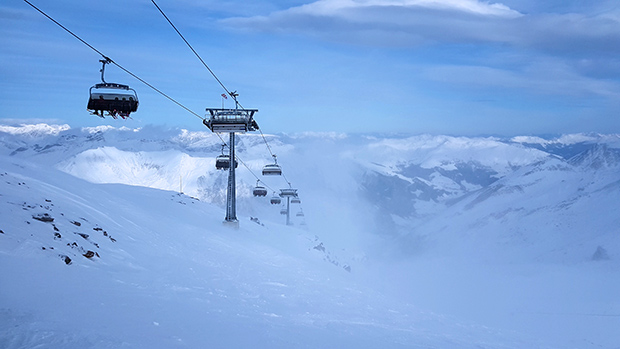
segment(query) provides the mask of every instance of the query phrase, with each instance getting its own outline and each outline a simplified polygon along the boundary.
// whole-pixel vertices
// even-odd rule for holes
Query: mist
[[[620,198],[618,137],[613,135],[569,137],[534,144],[532,138],[522,139],[326,134],[254,135],[239,136],[237,188],[240,230],[223,228],[226,173],[213,167],[222,141],[211,133],[164,129],[62,129],[46,126],[27,133],[24,129],[2,129],[3,192],[0,245],[12,286],[3,285],[3,341],[11,347],[35,347],[40,330],[52,331],[55,344],[93,342],[97,322],[82,327],[56,319],[52,329],[28,303],[32,300],[51,314],[62,314],[57,306],[40,299],[39,291],[17,292],[27,287],[56,284],[52,296],[68,290],[78,301],[80,288],[109,305],[116,298],[140,308],[126,323],[163,322],[162,318],[177,318],[179,325],[168,328],[165,333],[183,333],[185,347],[194,347],[207,338],[196,329],[196,324],[231,335],[214,346],[246,346],[261,337],[267,347],[286,347],[293,343],[311,347],[416,347],[541,347],[614,348],[620,341],[619,267],[620,245],[620,217],[614,208]],[[102,262],[84,261],[70,244],[35,233],[46,227],[37,221],[23,225],[37,208],[55,216],[60,235],[92,225],[89,241],[94,244],[98,226],[107,229],[122,245],[97,240]],[[265,198],[252,197],[252,188],[263,165],[271,161],[263,146],[267,139],[286,176],[259,178],[271,190]],[[298,189],[301,204],[291,204],[291,226],[287,227],[280,206],[268,203],[273,192],[289,186]],[[108,335],[114,340],[93,343],[140,343],[140,335],[152,331],[141,325]],[[123,312],[118,305],[95,311],[109,327],[108,320]],[[120,284],[106,287],[111,294],[103,299],[96,290],[108,280],[108,272]],[[53,245],[74,263],[68,266],[48,253]],[[43,261],[54,264],[35,273],[41,280],[22,278]],[[159,316],[143,308],[163,301]],[[126,270],[140,270],[135,289]],[[80,278],[93,280],[95,286],[74,287]],[[92,307],[80,305],[69,313],[74,316]],[[14,325],[30,326],[32,332],[9,329]],[[185,314],[196,323],[183,330]],[[203,321],[193,307],[212,315]],[[81,224],[61,223],[61,214]],[[185,292],[190,298],[177,298],[177,292]],[[99,199],[85,203],[90,193]],[[233,339],[244,331],[248,339]],[[214,308],[228,315],[213,315]],[[82,329],[72,334],[71,325]],[[14,209],[23,200],[25,207]]]

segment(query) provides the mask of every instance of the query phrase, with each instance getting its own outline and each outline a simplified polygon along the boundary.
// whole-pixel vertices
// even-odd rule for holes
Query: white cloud
[[[235,28],[261,32],[296,33],[320,38],[327,41],[351,43],[372,46],[388,46],[399,47],[416,46],[422,43],[431,41],[466,42],[504,42],[511,39],[514,29],[509,23],[524,16],[519,12],[499,3],[491,3],[474,0],[320,0],[309,4],[273,12],[265,16],[239,17],[224,19],[221,23]]]
[[[457,11],[478,15],[508,17],[511,18],[521,16],[519,12],[511,9],[503,4],[482,2],[475,0],[320,0],[316,2],[291,9],[291,11],[315,15],[334,16],[344,15],[345,11],[357,9],[373,7],[410,8],[424,8],[440,10]]]
[[[372,46],[414,47],[426,42],[479,44],[492,43],[508,44],[513,47],[531,49],[553,55],[571,54],[589,57],[617,56],[616,48],[620,42],[620,16],[618,11],[607,11],[590,13],[592,9],[565,13],[544,12],[523,14],[518,10],[501,3],[475,0],[319,0],[314,2],[261,16],[228,18],[222,22],[233,27],[265,32],[298,33],[334,42],[342,42]]]

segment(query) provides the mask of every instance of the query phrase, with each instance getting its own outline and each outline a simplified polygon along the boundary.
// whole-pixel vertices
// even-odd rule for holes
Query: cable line
[[[215,73],[206,63],[193,47],[186,39],[183,35],[172,22],[169,18],[164,12],[161,7],[159,7],[155,0],[150,0],[153,4],[167,21],[179,36],[185,43],[220,85],[224,89],[228,95],[232,96],[235,101],[236,105],[245,110],[241,104],[239,103],[234,95],[233,96],[234,92],[231,93],[217,76]],[[265,144],[272,158],[276,158],[267,140],[260,128],[258,129]],[[290,187],[290,183],[284,174],[281,174],[286,182]],[[224,144],[227,144],[223,140],[218,133],[218,136]],[[259,179],[251,170],[250,172],[258,179]],[[240,160],[238,156],[235,157]]]
[[[171,97],[166,94],[147,82],[131,72],[113,61],[110,62],[112,63],[130,75],[146,85],[152,89],[168,99],[179,106],[204,121],[204,117],[196,113],[185,106]]]
[[[27,0],[23,0],[36,10],[53,22],[59,26],[77,39],[90,48],[102,56],[106,59],[112,61],[112,60],[107,57],[101,52],[89,44],[71,31],[58,22],[41,10]]]
[[[260,128],[258,129],[260,133],[262,138],[266,145],[269,152],[274,159],[275,157],[275,156],[272,151],[271,148],[268,143],[264,135],[260,129]]]
[[[235,160],[238,160],[255,178],[256,179],[264,184],[265,184],[266,187],[275,192],[275,190],[268,185],[257,176],[241,158],[237,155],[235,155]],[[228,144],[227,144],[219,133],[215,133],[225,146],[228,147]]]
[[[232,96],[231,92],[230,92],[216,75],[209,67],[201,57],[194,49],[192,46],[185,38],[172,22],[154,0],[151,0],[152,2],[159,11],[172,27],[181,38],[196,56],[211,74],[220,85],[226,92],[227,94]]]
[[[276,191],[268,185],[263,181],[250,169],[246,163],[241,160],[238,156],[236,156],[236,160],[237,158],[247,170],[259,181],[265,185],[265,187],[270,188],[268,189],[274,192]]]
[[[155,87],[120,65],[108,57],[84,40],[67,28],[58,22],[34,5],[27,0],[24,0],[25,2],[43,15],[63,29],[71,35],[100,55],[107,61],[113,64],[122,70],[163,96],[187,111],[201,119],[205,120],[203,117],[196,113]]]
[[[166,98],[200,119],[205,121],[205,118],[191,110],[165,93],[138,76],[114,61],[57,21],[43,11],[27,0],[23,0],[29,5],[54,23],[88,47],[103,57],[105,61],[113,64],[125,72]],[[174,25],[159,6],[152,0],[150,0],[182,39],[211,74],[225,91],[229,95],[233,97],[237,106],[245,110],[237,101],[235,92],[230,92],[216,75],[209,67],[191,45]],[[276,192],[257,176],[241,158],[235,155],[235,159],[232,159],[233,163],[236,159],[243,164],[254,177],[272,191]],[[265,144],[272,157],[276,158],[264,135],[260,129],[258,129]],[[282,172],[282,176],[289,186],[292,186],[286,177]],[[228,146],[219,133],[216,133],[223,143]]]
[[[274,159],[276,158],[275,154],[272,152],[271,148],[266,139],[266,138],[262,132],[262,130],[258,129],[264,142],[266,145],[269,152]],[[291,186],[290,182],[289,182],[284,173],[283,171],[281,174],[283,178],[289,186]]]

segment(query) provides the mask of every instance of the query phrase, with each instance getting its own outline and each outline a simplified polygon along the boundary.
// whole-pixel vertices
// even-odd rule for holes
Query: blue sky
[[[341,132],[394,132],[473,135],[551,134],[581,132],[620,133],[620,4],[616,1],[519,0],[489,1],[465,0],[372,0],[264,1],[158,0],[161,7],[229,90],[237,90],[243,107],[260,109],[256,119],[264,132],[336,131]],[[135,126],[152,124],[204,130],[199,119],[112,65],[106,69],[106,81],[129,84],[139,92],[140,106],[132,121],[103,120],[87,113],[88,87],[100,81],[98,55],[22,1],[4,0],[0,6],[0,123],[40,122],[67,123],[75,127],[105,124]],[[172,29],[150,1],[33,1],[35,5],[124,67],[202,116],[206,107],[220,107],[222,89]]]

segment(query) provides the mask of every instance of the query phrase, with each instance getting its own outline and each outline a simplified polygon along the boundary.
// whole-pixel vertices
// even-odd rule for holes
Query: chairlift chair
[[[216,157],[216,161],[215,165],[217,170],[226,170],[230,168],[230,159],[229,155],[219,155]],[[235,165],[237,165],[236,161],[235,160]]]
[[[291,200],[291,204],[300,204],[301,202],[301,200],[297,197],[293,197]]]
[[[281,198],[279,196],[278,197],[274,191],[274,195],[271,197],[270,202],[272,204],[280,204],[281,202]]]
[[[274,161],[274,163],[265,165],[262,171],[263,176],[264,175],[282,175],[282,171],[280,166],[277,164],[277,160],[276,155],[273,155]]]
[[[138,105],[138,97],[135,90],[126,85],[115,83],[107,83],[104,79],[105,64],[113,63],[110,59],[100,60],[103,65],[101,70],[101,77],[102,83],[96,84],[89,89],[89,100],[86,108],[94,114],[104,118],[104,112],[115,119],[119,116],[124,119],[129,118],[130,113],[137,111]]]
[[[287,214],[287,210],[286,208],[282,208],[280,211],[280,214],[285,215]]]
[[[265,175],[281,175],[282,173],[282,171],[279,165],[275,164],[267,164],[269,165],[265,165],[262,171],[262,174]]]
[[[259,183],[261,181],[257,180],[257,183],[253,190],[253,195],[257,197],[260,196],[264,197],[265,196],[267,195],[267,190],[264,186],[260,186]]]
[[[298,217],[304,217],[304,215],[303,211],[299,211],[296,215]]]
[[[225,144],[222,144],[222,153],[216,157],[216,161],[215,165],[217,170],[228,170],[230,167],[230,156],[226,154],[224,154],[224,150]],[[236,169],[238,167],[238,163],[235,159],[234,164]]]

